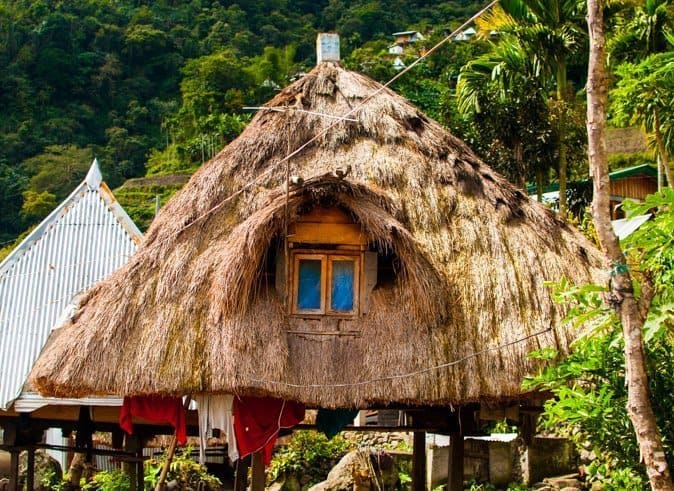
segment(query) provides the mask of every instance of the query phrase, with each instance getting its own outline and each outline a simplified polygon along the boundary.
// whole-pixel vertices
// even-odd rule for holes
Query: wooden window
[[[361,280],[360,275],[362,254],[345,254],[339,251],[320,253],[295,251],[293,255],[293,283],[292,310],[294,314],[337,315],[355,315],[359,314],[360,286]]]
[[[298,312],[322,314],[325,310],[325,294],[324,296],[326,281],[326,259],[324,255],[318,254],[295,254],[295,296],[294,306]]]

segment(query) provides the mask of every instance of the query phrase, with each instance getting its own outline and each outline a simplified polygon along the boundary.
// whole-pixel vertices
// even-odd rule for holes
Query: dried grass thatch
[[[400,269],[396,281],[375,288],[367,316],[351,321],[297,319],[290,316],[264,273],[269,254],[285,229],[285,165],[276,165],[291,150],[333,124],[335,120],[293,110],[259,112],[241,136],[201,169],[158,215],[135,259],[87,293],[75,318],[42,355],[32,373],[32,382],[43,394],[56,395],[226,392],[273,395],[325,407],[358,407],[392,403],[423,405],[502,399],[519,396],[522,378],[537,366],[526,354],[545,345],[566,349],[574,334],[559,325],[564,311],[554,304],[544,282],[566,276],[577,283],[598,280],[602,263],[599,253],[578,233],[482,163],[469,148],[395,93],[384,89],[353,115],[359,122],[341,121],[290,161],[292,172],[307,179],[303,186],[291,190],[288,206],[292,220],[317,204],[339,206],[357,219],[374,249],[395,257]],[[341,116],[380,88],[376,81],[325,62],[267,103],[273,107],[291,106]],[[439,370],[424,370],[497,345],[509,343],[549,328],[548,332]],[[348,327],[361,336],[318,336],[289,333],[299,327],[321,331]],[[266,171],[264,179],[219,206],[225,198]],[[353,171],[343,180],[329,176],[332,169],[350,166]],[[388,377],[420,371],[416,376]]]

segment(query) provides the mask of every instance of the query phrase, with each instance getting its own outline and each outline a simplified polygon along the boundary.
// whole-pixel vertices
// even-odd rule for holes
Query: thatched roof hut
[[[32,382],[44,394],[55,395],[227,392],[277,396],[323,407],[363,407],[385,404],[430,405],[516,398],[521,394],[521,380],[537,366],[526,354],[548,345],[566,351],[575,333],[560,325],[564,310],[554,303],[544,281],[567,277],[576,283],[600,279],[601,256],[583,236],[486,166],[468,147],[395,93],[366,77],[326,61],[274,97],[253,119],[242,135],[201,168],[157,216],[136,256],[115,274],[89,291],[75,316],[43,354],[32,372]],[[297,261],[333,262],[339,253],[356,257],[357,293],[346,312],[326,307],[324,298],[314,307],[301,305]],[[326,133],[290,160],[290,172],[305,180],[286,191],[285,155],[325,129]],[[343,115],[372,95],[370,100],[350,116],[356,122],[319,115]]]

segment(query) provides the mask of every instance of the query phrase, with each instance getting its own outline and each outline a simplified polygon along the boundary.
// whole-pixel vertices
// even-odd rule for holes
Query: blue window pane
[[[321,309],[321,278],[322,264],[321,260],[300,259],[298,276],[299,280],[298,289],[297,308],[302,309]]]
[[[332,264],[331,304],[331,310],[338,311],[349,311],[353,310],[354,282],[354,262],[350,260],[334,260]]]

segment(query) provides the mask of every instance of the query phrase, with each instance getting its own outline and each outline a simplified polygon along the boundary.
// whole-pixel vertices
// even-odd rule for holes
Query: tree
[[[674,57],[672,52],[652,54],[638,64],[625,63],[618,66],[616,72],[619,78],[616,88],[611,91],[612,105],[614,112],[614,118],[618,123],[638,124],[654,136],[656,151],[660,168],[664,170],[670,187],[674,185],[674,179],[668,161],[668,150],[674,143],[667,140],[663,134],[670,135],[668,129],[674,126],[673,114],[674,106]]]
[[[557,101],[563,105],[570,101],[570,84],[568,78],[568,65],[571,56],[578,52],[584,35],[580,26],[582,19],[579,4],[576,0],[502,0],[499,4],[502,10],[498,10],[482,19],[480,27],[481,31],[489,33],[495,30],[503,39],[506,44],[516,38],[534,66],[534,75],[553,80]],[[564,215],[566,211],[567,153],[565,111],[561,111],[557,122],[558,144],[558,168],[560,200],[560,212]]]
[[[22,194],[27,184],[27,177],[17,169],[0,162],[0,209],[2,209],[2,214],[0,214],[0,242],[4,243],[21,232],[21,222],[18,215],[22,205]]]
[[[245,94],[253,85],[253,78],[244,71],[238,59],[230,51],[223,51],[218,53],[194,59],[188,61],[183,70],[184,76],[180,86],[182,97],[182,106],[179,112],[184,115],[183,121],[187,122],[190,117],[193,131],[198,131],[198,119],[214,113],[229,113],[239,111],[244,103]]]
[[[59,201],[65,198],[85,176],[94,158],[93,151],[89,149],[80,148],[74,145],[54,145],[46,148],[44,153],[28,159],[24,163],[25,168],[31,176],[29,183],[29,190],[39,194],[46,191],[53,195]]]
[[[626,265],[626,260],[610,222],[610,198],[607,156],[605,142],[606,110],[608,91],[603,13],[601,0],[587,0],[588,12],[587,20],[590,38],[590,52],[587,88],[588,103],[587,107],[588,151],[594,190],[592,209],[594,223],[602,248],[613,265],[611,276],[610,301],[621,322],[625,346],[626,376],[628,391],[628,412],[633,425],[652,489],[657,490],[670,490],[674,489],[652,406],[650,402],[642,331],[647,310],[652,298],[652,288],[643,288],[639,301],[635,295],[632,276]]]
[[[45,217],[55,208],[57,204],[55,196],[47,191],[39,192],[28,190],[23,193],[24,201],[20,213],[21,217],[29,223],[39,221]]]
[[[613,35],[607,42],[611,59],[620,62],[628,61],[637,62],[650,55],[668,50],[670,46],[666,38],[666,30],[671,24],[674,12],[671,12],[672,5],[671,0],[643,0],[634,8],[633,4],[626,2],[628,9],[623,11],[621,16],[617,16],[616,28]]]
[[[493,44],[491,50],[467,63],[461,70],[457,84],[456,94],[460,113],[474,122],[481,142],[488,142],[486,151],[495,150],[489,157],[489,162],[523,188],[527,179],[535,174],[540,199],[543,175],[549,163],[538,150],[551,138],[550,115],[547,104],[545,81],[534,77],[535,68],[527,52],[515,36],[504,34],[499,43]],[[505,165],[499,165],[498,153],[507,155]]]

